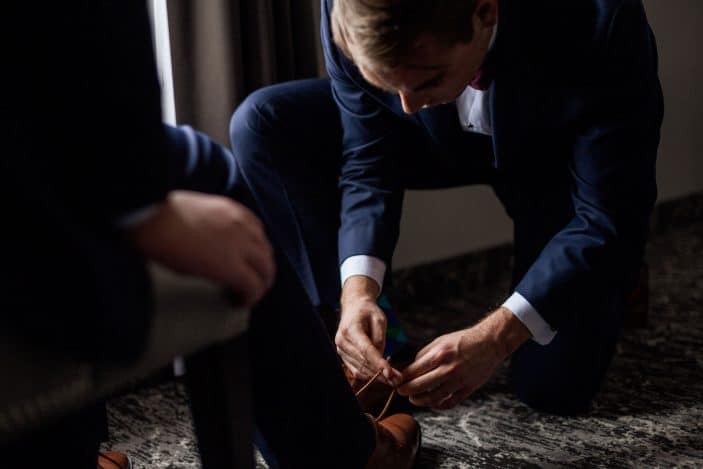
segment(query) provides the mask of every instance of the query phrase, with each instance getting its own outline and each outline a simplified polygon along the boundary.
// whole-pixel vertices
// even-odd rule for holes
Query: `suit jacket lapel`
[[[500,23],[494,47],[495,73],[494,79],[489,89],[489,101],[491,125],[493,133],[494,163],[494,168],[507,168],[513,165],[513,159],[520,150],[519,146],[523,140],[521,134],[523,127],[520,122],[527,117],[523,115],[524,96],[531,90],[521,90],[521,86],[525,72],[524,64],[520,64],[521,58],[519,47],[521,38],[520,25],[514,11],[516,5],[513,0],[499,0],[500,14]]]
[[[441,146],[448,149],[453,147],[458,142],[462,132],[457,109],[456,104],[452,102],[419,111],[418,116],[436,142]]]

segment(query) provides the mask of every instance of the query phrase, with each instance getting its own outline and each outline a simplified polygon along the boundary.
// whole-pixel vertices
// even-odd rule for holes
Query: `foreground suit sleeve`
[[[24,181],[28,193],[44,193],[83,219],[98,222],[115,219],[122,215],[163,198],[168,188],[166,142],[161,121],[160,98],[145,2],[104,1],[73,3],[49,2],[39,8],[13,1],[8,21],[19,21],[19,25],[7,25],[12,35],[8,73],[13,87],[10,98],[15,115],[13,121],[17,152],[6,157],[5,164]]]
[[[147,340],[152,304],[143,258],[114,225],[115,219],[163,198],[169,186],[165,135],[161,121],[160,98],[146,6],[144,1],[48,2],[37,5],[30,2],[10,2],[0,17],[5,85],[2,89],[3,137],[1,201],[7,223],[2,242],[2,296],[0,313],[30,337],[40,336],[82,357],[127,360],[138,356]]]
[[[6,88],[13,119],[11,133],[17,140],[14,152],[5,154],[4,163],[30,198],[44,193],[56,203],[68,208],[78,216],[92,222],[113,222],[161,200],[169,189],[183,189],[225,193],[233,171],[232,158],[228,151],[204,135],[189,128],[176,129],[162,124],[159,87],[145,2],[83,2],[79,6],[52,3],[33,13],[30,6],[12,5],[16,11],[7,18],[27,18],[5,28],[11,33],[5,44],[24,44],[9,50],[8,73],[11,85]]]
[[[187,126],[174,127],[165,125],[169,174],[169,189],[188,190],[221,195],[228,194],[234,188],[236,173],[236,168],[233,155],[227,148],[214,141],[210,137]]]
[[[95,356],[137,357],[146,341],[151,310],[149,285],[142,257],[115,225],[122,217],[162,200],[171,188],[219,191],[226,182],[226,174],[214,174],[229,154],[201,134],[192,133],[199,158],[195,163],[189,161],[187,136],[179,131],[174,135],[162,125],[159,89],[145,1],[49,2],[38,7],[30,2],[10,2],[0,20],[0,49],[3,53],[5,86],[1,89],[4,149],[1,159],[0,206],[8,224],[3,232],[0,313],[35,335],[41,335],[82,355]]]
[[[640,1],[626,0],[612,20],[607,45],[603,80],[589,99],[588,120],[577,137],[570,166],[572,181],[572,197],[575,215],[568,225],[554,236],[517,286],[516,290],[556,329],[569,320],[574,305],[596,295],[619,290],[619,294],[625,295],[628,283],[641,262],[647,237],[649,218],[656,196],[656,181],[655,164],[663,108],[661,91],[657,75],[657,62],[655,44]]]

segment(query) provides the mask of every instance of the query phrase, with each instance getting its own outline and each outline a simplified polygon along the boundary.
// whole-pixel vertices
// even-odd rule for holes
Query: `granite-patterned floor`
[[[651,272],[651,294],[650,325],[645,329],[628,331],[624,334],[605,386],[592,411],[583,417],[568,419],[539,414],[516,401],[508,392],[503,373],[499,373],[488,385],[461,406],[446,412],[421,411],[418,415],[424,434],[418,468],[526,467],[703,467],[703,276],[703,222],[687,227],[670,230],[653,238],[648,253]],[[128,452],[135,460],[137,468],[199,468],[184,391],[180,385],[168,383],[115,399],[108,408],[112,434],[109,446]],[[405,275],[424,276],[434,291],[444,291],[441,299],[432,299],[415,285],[406,291],[415,297],[397,303],[411,335],[422,338],[465,324],[500,300],[505,293],[507,279],[499,274],[496,286],[477,288],[468,293],[456,286],[461,276],[447,267],[461,265],[450,262],[432,269]]]

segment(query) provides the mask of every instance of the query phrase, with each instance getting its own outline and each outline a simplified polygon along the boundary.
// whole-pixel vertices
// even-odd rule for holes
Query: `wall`
[[[703,43],[703,0],[644,0],[652,27],[657,37],[660,56],[660,74],[664,90],[666,107],[658,167],[658,177],[660,200],[671,200],[703,189],[703,53],[696,51]],[[420,264],[504,243],[511,240],[511,223],[489,188],[477,187],[428,192],[410,192],[406,198],[400,238],[394,261],[394,267],[399,268]]]

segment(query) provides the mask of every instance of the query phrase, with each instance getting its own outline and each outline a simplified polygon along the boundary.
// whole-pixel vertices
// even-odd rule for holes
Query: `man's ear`
[[[478,23],[478,26],[482,28],[490,28],[496,25],[498,20],[498,9],[497,0],[476,0],[476,7],[474,13],[474,24]]]

